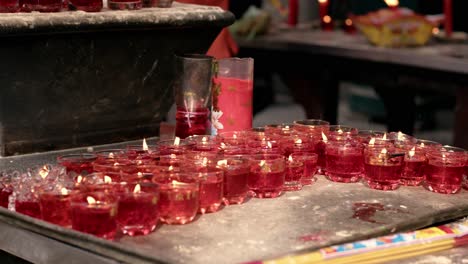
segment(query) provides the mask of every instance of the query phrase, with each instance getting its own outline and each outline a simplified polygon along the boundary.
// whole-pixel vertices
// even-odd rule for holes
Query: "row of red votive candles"
[[[427,189],[443,193],[456,193],[460,188],[466,165],[466,154],[463,150],[413,138],[405,134],[363,131],[343,126],[330,126],[327,122],[318,120],[304,120],[294,124],[272,125],[248,131],[223,133],[217,136],[195,136],[182,140],[177,139],[159,142],[155,145],[129,146],[124,150],[106,150],[93,153],[60,156],[57,161],[67,169],[66,174],[57,167],[51,169],[47,167],[28,172],[29,177],[16,176],[12,179],[4,177],[0,183],[3,187],[0,198],[1,205],[7,207],[10,194],[14,191],[14,206],[17,212],[109,239],[114,238],[118,230],[127,235],[148,234],[156,228],[158,221],[168,224],[184,224],[192,221],[198,213],[216,212],[224,205],[243,203],[250,193],[258,198],[271,198],[279,196],[284,191],[294,191],[314,182],[317,169],[332,181],[341,182],[357,182],[363,177],[371,189],[392,190],[401,185],[418,185],[425,180]]]
[[[89,12],[100,12],[103,8],[103,0],[0,0],[0,13],[29,12],[37,11],[38,12],[58,12],[68,10],[79,10]],[[109,9],[120,10],[135,10],[140,9],[143,7],[171,7],[173,0],[109,0],[108,5]]]

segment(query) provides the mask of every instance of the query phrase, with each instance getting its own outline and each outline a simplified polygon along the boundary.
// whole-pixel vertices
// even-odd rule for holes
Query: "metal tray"
[[[296,192],[289,192],[276,199],[251,199],[244,204],[229,206],[216,213],[200,216],[192,223],[180,226],[161,225],[155,232],[147,236],[135,237],[123,237],[115,241],[108,241],[68,229],[57,226],[0,208],[0,249],[35,263],[63,263],[64,257],[72,263],[121,263],[236,263],[276,258],[280,256],[305,252],[329,245],[342,243],[396,232],[416,229],[468,215],[468,192],[464,191],[455,195],[443,195],[430,192],[420,187],[402,187],[395,191],[384,192],[369,189],[361,183],[351,184],[343,184],[330,182],[322,176],[318,176],[318,181],[313,185]],[[126,142],[118,144],[18,156],[0,159],[1,168],[25,168],[54,162],[57,155],[75,152],[85,152],[93,149],[114,148],[138,142]]]

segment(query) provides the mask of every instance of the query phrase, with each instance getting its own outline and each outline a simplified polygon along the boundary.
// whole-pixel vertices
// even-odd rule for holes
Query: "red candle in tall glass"
[[[59,189],[55,188],[48,190],[44,190],[39,193],[39,202],[42,220],[58,225],[66,227],[71,227],[71,196],[74,192],[71,190],[63,187]]]
[[[360,180],[364,172],[364,167],[363,148],[362,144],[357,141],[348,141],[329,141],[326,146],[325,150],[326,168],[326,175],[331,181],[348,183],[352,182],[356,182]]]
[[[248,185],[250,190],[254,193],[255,197],[262,198],[272,198],[280,196],[282,193],[285,181],[285,163],[284,156],[279,154],[260,154],[251,156],[251,162],[250,173],[248,179]]]
[[[428,159],[428,164],[425,171],[426,175],[425,186],[428,190],[439,193],[448,194],[458,193],[462,185],[463,175],[465,171],[466,157],[466,151],[462,149],[448,146],[445,146],[436,151],[430,151],[426,154]]]
[[[84,154],[74,154],[64,155],[57,157],[58,163],[66,168],[67,173],[71,173],[77,175],[86,175],[93,172],[93,163],[97,158],[95,154],[86,153]]]

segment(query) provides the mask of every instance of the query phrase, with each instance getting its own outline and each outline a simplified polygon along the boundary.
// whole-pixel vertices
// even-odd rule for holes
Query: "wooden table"
[[[394,49],[371,46],[361,34],[351,35],[339,31],[329,32],[306,30],[284,30],[260,37],[252,41],[239,41],[240,49],[240,56],[251,56],[255,58],[256,74],[278,72],[286,80],[296,101],[304,106],[308,118],[323,118],[336,123],[337,111],[338,85],[340,81],[355,81],[372,85],[377,88],[379,94],[383,93],[388,101],[386,105],[389,121],[400,123],[393,126],[413,126],[414,120],[410,102],[417,91],[436,91],[456,95],[454,138],[454,144],[460,147],[468,148],[468,137],[463,136],[464,131],[468,131],[468,123],[464,122],[468,112],[468,45],[439,43],[435,41],[426,46],[421,47]]]

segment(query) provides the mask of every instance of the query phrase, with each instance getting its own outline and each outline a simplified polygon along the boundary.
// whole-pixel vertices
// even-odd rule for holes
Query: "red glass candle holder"
[[[331,125],[333,126],[329,126],[329,131],[327,135],[329,141],[330,140],[347,140],[351,138],[353,138],[358,135],[358,129],[352,127],[339,125]]]
[[[71,174],[80,175],[86,175],[93,172],[93,163],[97,158],[95,154],[90,154],[86,153],[84,154],[74,154],[64,155],[57,157],[57,162],[66,168],[67,173]]]
[[[157,147],[160,153],[160,155],[172,155],[170,154],[179,155],[184,155],[187,150],[191,149],[194,144],[191,142],[187,142],[183,140],[177,138],[173,140],[168,140],[160,141],[158,142]]]
[[[199,197],[199,212],[203,214],[215,212],[221,209],[224,194],[223,189],[223,185],[224,173],[222,169],[210,166],[202,166],[196,165],[194,166],[183,167],[183,172],[188,173],[192,177],[198,181],[200,185],[199,190],[200,190]],[[179,180],[185,182],[184,178]]]
[[[293,156],[289,156],[285,164],[286,164],[285,171],[285,180],[283,190],[286,191],[297,191],[302,189],[301,179],[304,174],[304,164],[301,159],[294,159]]]
[[[158,207],[159,193],[159,188],[156,184],[145,182],[141,182],[139,183],[133,183],[129,185],[128,191],[122,194],[119,200],[118,205],[117,223],[121,231],[129,236],[146,235],[155,230],[159,219],[159,211]]]
[[[417,139],[409,135],[405,134],[401,132],[391,132],[388,134],[388,138],[392,141],[395,146],[395,147],[402,148],[406,148],[408,144],[409,145],[412,145],[416,143],[417,141]]]
[[[104,149],[106,150],[102,150],[94,152],[94,153],[96,156],[97,157],[96,160],[111,160],[113,159],[118,160],[124,158],[125,158],[125,150],[123,149]]]
[[[248,141],[248,148],[250,153],[253,154],[282,154],[282,151],[280,147],[280,143],[278,139],[276,138],[264,138],[260,140],[252,138]]]
[[[94,172],[113,173],[120,173],[124,171],[129,169],[129,167],[136,167],[135,163],[129,160],[123,159],[103,159],[101,158],[96,160],[92,163],[93,169]]]
[[[414,147],[406,151],[405,154],[403,168],[400,180],[400,184],[407,186],[416,186],[420,185],[423,180],[424,180],[425,170],[427,163],[426,153],[423,148],[418,147],[414,146]]]
[[[185,140],[188,144],[192,144],[191,149],[193,151],[197,151],[212,152],[216,153],[219,152],[220,143],[218,140],[219,138],[215,136],[199,135],[194,135],[196,136],[191,136],[185,139]]]
[[[218,165],[224,172],[223,188],[224,194],[224,202],[226,205],[233,204],[242,204],[245,200],[247,196],[249,191],[248,184],[248,179],[250,167],[250,163],[247,159],[232,157],[234,158],[226,158],[222,160],[218,161]]]
[[[349,34],[355,34],[356,32],[357,31],[353,21],[351,18],[346,18],[348,19],[345,19],[343,27],[344,31]]]
[[[294,134],[294,135],[283,137],[280,141],[280,146],[282,154],[287,158],[288,157],[293,153],[304,152],[309,153],[313,153],[315,150],[315,143],[313,139],[306,136],[307,135],[302,135]]]
[[[282,124],[274,124],[266,125],[265,128],[265,135],[270,136],[274,135],[281,136],[289,136],[293,133],[294,129],[294,124],[284,123]]]
[[[21,9],[20,8],[19,0],[1,0],[0,3],[0,13],[10,13],[17,12]]]
[[[103,1],[101,0],[68,0],[69,2],[69,6],[70,10],[79,10],[87,12],[98,12],[102,10],[103,6]]]
[[[228,132],[222,132],[218,134],[218,136],[220,143],[223,143],[228,146],[245,146],[246,144],[246,133],[243,131],[230,131]]]
[[[248,179],[248,185],[250,190],[254,193],[255,197],[262,198],[272,198],[280,196],[283,190],[285,179],[285,160],[283,155],[277,154],[260,154],[251,156],[251,162],[250,173]]]
[[[426,173],[425,187],[431,191],[444,194],[451,194],[456,193],[461,189],[463,176],[465,171],[466,157],[466,151],[459,148],[449,146],[445,146],[436,151],[431,151],[427,152],[428,163],[425,171]]]
[[[337,182],[349,183],[358,182],[361,178],[364,172],[363,145],[357,141],[329,141],[326,145],[325,151],[326,167],[326,175],[329,180]]]
[[[185,224],[193,221],[198,211],[199,205],[199,182],[194,182],[186,183],[177,181],[173,181],[165,184],[160,184],[160,197],[159,204],[160,220],[167,224]]]
[[[40,205],[38,200],[37,199],[29,200],[23,200],[17,199],[15,202],[15,211],[22,214],[29,216],[34,218],[41,219]]]
[[[63,187],[59,188],[59,186],[55,188],[43,190],[39,193],[39,202],[41,214],[43,220],[54,224],[66,227],[71,227],[71,196],[78,192]]]
[[[181,165],[184,161],[184,156],[186,155],[179,155],[171,154],[169,155],[163,155],[159,156],[159,159],[157,164],[161,166],[167,166],[180,167]]]
[[[334,29],[334,22],[331,16],[327,15],[325,15],[321,20],[321,27],[323,31],[333,31]]]
[[[128,159],[133,160],[142,160],[151,159],[158,155],[159,155],[159,153],[158,148],[156,144],[148,144],[145,138],[142,143],[142,144],[131,145],[127,145],[125,150],[125,154]]]
[[[354,138],[364,145],[366,145],[368,144],[370,140],[374,138],[374,142],[376,138],[381,138],[387,133],[382,131],[366,130],[359,130],[358,133]]]
[[[294,127],[295,130],[301,132],[309,133],[313,136],[316,136],[320,137],[323,132],[326,136],[328,134],[330,123],[327,121],[316,119],[308,119],[306,120],[298,120],[293,122],[295,126]]]
[[[415,144],[416,147],[419,148],[425,152],[436,150],[439,150],[442,146],[442,144],[434,141],[418,139]]]
[[[108,5],[109,9],[118,10],[137,10],[142,8],[142,0],[137,1],[119,0],[109,0],[108,3]]]
[[[116,222],[118,207],[118,199],[112,194],[100,192],[87,192],[71,196],[71,212],[72,228],[78,231],[94,235],[102,238],[111,240],[114,239],[117,232],[117,222]]]
[[[6,173],[2,173],[0,176],[0,206],[6,208],[10,207],[9,206],[9,199],[10,197],[13,193],[13,187],[11,183],[11,175],[10,175]]]
[[[39,12],[59,12],[62,8],[62,0],[21,0],[21,11],[24,12],[38,11]]]
[[[315,174],[317,173],[317,167],[318,155],[314,153],[300,152],[295,152],[297,153],[292,153],[291,155],[293,159],[302,161],[304,164],[304,173],[302,177],[301,178],[301,184],[304,185],[309,185],[313,184],[316,180]]]
[[[224,156],[225,157],[230,157],[240,155],[249,155],[250,153],[249,149],[245,146],[238,145],[240,146],[234,145],[223,145],[223,142],[222,145],[220,147],[220,155]]]
[[[364,152],[365,177],[369,187],[373,189],[382,190],[394,190],[399,187],[401,171],[402,169],[404,152],[398,149],[383,146],[377,147],[379,146],[369,147],[368,145]]]

